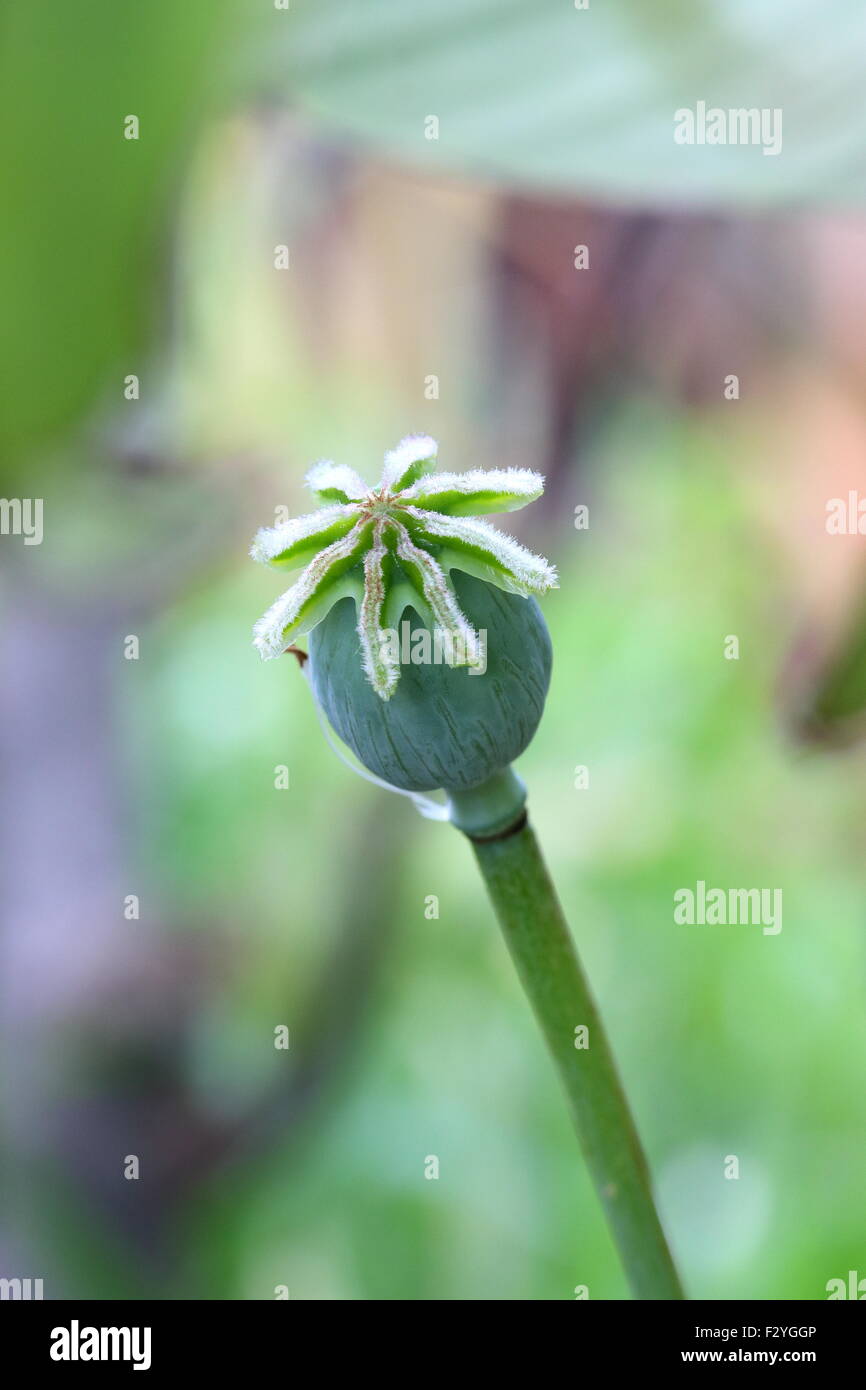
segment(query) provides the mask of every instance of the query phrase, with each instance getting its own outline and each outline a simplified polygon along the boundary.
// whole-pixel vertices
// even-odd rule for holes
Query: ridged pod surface
[[[370,771],[397,787],[410,791],[465,790],[479,786],[511,763],[529,745],[540,720],[550,680],[552,656],[550,636],[536,600],[509,593],[463,573],[453,572],[452,579],[463,610],[477,632],[486,631],[486,669],[483,674],[442,664],[404,664],[394,696],[383,702],[366,679],[360,660],[355,601],[347,597],[338,603],[309,635],[309,669],[314,694],[334,730]],[[408,607],[402,616],[414,632],[425,625],[414,609]]]

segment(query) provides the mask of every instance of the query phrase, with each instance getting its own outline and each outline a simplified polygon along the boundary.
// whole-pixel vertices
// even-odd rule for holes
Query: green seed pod
[[[471,470],[463,474],[435,472],[437,445],[427,436],[409,436],[387,454],[379,485],[371,488],[350,468],[323,460],[308,473],[307,482],[322,504],[319,510],[258,532],[250,552],[255,559],[286,571],[301,571],[255,626],[254,643],[265,660],[279,656],[296,637],[310,634],[310,675],[315,695],[331,724],[367,768],[392,786],[413,793],[440,788],[448,791],[450,819],[468,833],[479,837],[516,823],[526,794],[509,765],[527,746],[539,722],[549,682],[552,645],[534,596],[558,586],[554,567],[479,517],[522,507],[542,494],[543,478],[527,469]]]
[[[395,691],[387,702],[379,698],[365,675],[360,656],[355,604],[350,597],[339,602],[309,636],[309,669],[314,694],[334,730],[370,771],[398,788],[413,791],[462,791],[479,786],[507,767],[527,747],[539,724],[550,680],[552,643],[536,600],[503,591],[460,572],[451,573],[461,609],[477,633],[485,635],[486,669],[455,667],[433,661],[403,664]],[[403,657],[422,646],[414,635],[424,628],[431,636],[425,647],[431,652],[433,634],[411,606],[401,619],[400,644]]]

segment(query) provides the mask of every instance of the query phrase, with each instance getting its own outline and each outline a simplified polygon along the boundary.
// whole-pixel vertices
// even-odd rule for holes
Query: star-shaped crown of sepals
[[[411,605],[429,625],[445,632],[444,655],[454,665],[473,665],[479,650],[477,636],[461,609],[448,573],[456,568],[523,597],[557,587],[556,569],[509,536],[478,518],[479,514],[512,511],[538,498],[543,492],[543,476],[525,469],[474,469],[462,474],[434,472],[438,446],[430,437],[418,435],[406,437],[387,454],[379,485],[370,489],[352,468],[322,460],[307,473],[307,484],[323,505],[316,511],[257,532],[250,552],[254,560],[301,573],[254,627],[254,643],[265,660],[282,654],[293,639],[311,631],[340,599],[350,594],[356,601],[361,658],[368,680],[381,698],[388,700],[397,686],[401,669],[386,630],[395,627],[404,609]]]

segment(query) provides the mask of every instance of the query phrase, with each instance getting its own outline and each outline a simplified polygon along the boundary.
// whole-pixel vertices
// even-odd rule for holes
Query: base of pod
[[[449,803],[449,817],[452,823],[473,840],[485,840],[499,837],[522,824],[525,816],[526,787],[510,765],[477,787],[465,790],[447,792]]]

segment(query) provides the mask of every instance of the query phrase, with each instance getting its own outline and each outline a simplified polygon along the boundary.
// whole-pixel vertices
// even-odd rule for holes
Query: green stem
[[[510,830],[503,827],[503,773],[493,788],[451,795],[452,818],[469,836],[507,944],[568,1095],[572,1115],[590,1173],[603,1206],[634,1297],[646,1300],[677,1300],[685,1297],[653,1201],[649,1171],[604,1030],[536,839],[522,809],[523,785],[508,771],[513,793]],[[588,1031],[588,1047],[576,1046],[576,1029],[583,1025]],[[488,839],[482,829],[485,802],[492,810]]]

